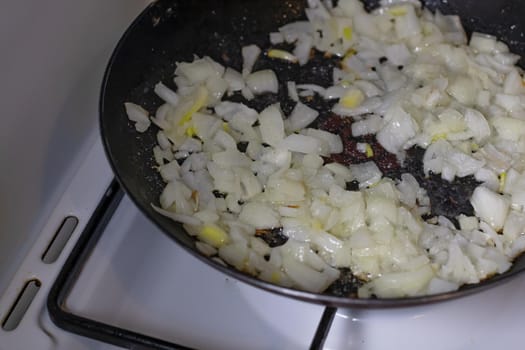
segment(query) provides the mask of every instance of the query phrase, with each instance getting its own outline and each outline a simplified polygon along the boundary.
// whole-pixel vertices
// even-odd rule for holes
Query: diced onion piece
[[[297,87],[297,89],[306,90],[308,90],[319,93],[320,95],[324,95],[326,89],[323,87],[319,85],[313,84],[299,84],[295,87]]]
[[[489,224],[496,231],[502,229],[509,210],[509,203],[507,199],[501,195],[492,191],[484,186],[478,186],[474,191],[471,198],[471,203],[478,217]]]
[[[195,246],[199,252],[200,251],[203,254],[209,257],[217,254],[217,250],[209,244],[198,241],[196,241],[195,244]]]
[[[255,110],[241,103],[237,103],[228,101],[222,101],[214,107],[216,114],[228,122],[235,123],[236,119],[238,118],[242,120],[251,125],[257,120],[258,114]]]
[[[180,126],[190,121],[194,114],[204,107],[207,101],[208,95],[208,90],[204,86],[200,86],[189,99],[192,103],[185,109],[181,119],[179,120],[178,125]]]
[[[328,152],[323,145],[322,141],[315,137],[298,134],[290,134],[279,143],[277,147],[296,152],[307,154],[319,154],[326,155]]]
[[[193,216],[191,215],[181,214],[162,209],[152,204],[152,208],[157,212],[162,215],[167,217],[177,222],[187,225],[194,226],[198,226],[202,224],[202,222]]]
[[[323,130],[310,128],[306,128],[305,133],[306,135],[314,137],[327,143],[329,150],[328,148],[329,153],[334,154],[343,152],[343,144],[340,136]]]
[[[148,112],[140,106],[129,102],[124,103],[127,115],[130,121],[135,122],[135,129],[139,132],[145,132],[149,127],[151,123],[148,116]]]
[[[206,104],[209,106],[212,106],[220,102],[222,97],[228,88],[229,86],[228,82],[224,79],[220,77],[210,77],[206,82],[206,87],[208,91],[208,100]]]
[[[464,76],[459,76],[447,87],[447,92],[461,103],[469,106],[473,105],[476,101],[478,93],[477,87],[472,79],[468,77]]]
[[[238,91],[242,90],[245,86],[244,78],[243,78],[242,74],[235,70],[229,67],[227,67],[223,77],[227,82],[229,85],[229,90],[232,91]]]
[[[251,73],[254,65],[257,59],[261,52],[261,49],[256,45],[247,45],[249,46],[245,46],[241,49],[243,60],[242,74],[245,78],[246,77]]]
[[[350,166],[351,171],[356,180],[359,182],[359,187],[362,188],[374,185],[380,181],[382,174],[377,165],[372,160],[368,162],[359,164],[354,164]]]
[[[269,92],[273,93],[277,93],[279,88],[277,76],[275,75],[274,71],[270,70],[262,70],[249,74],[246,78],[246,83],[252,93],[256,95],[265,93]]]
[[[216,225],[212,224],[205,224],[198,233],[197,237],[202,241],[216,248],[219,248],[224,245],[228,243],[230,239],[228,234],[221,228]]]
[[[296,83],[292,81],[288,81],[287,83],[288,95],[293,101],[299,102],[299,98],[296,86]]]
[[[259,121],[260,125],[259,127],[261,134],[262,141],[270,145],[276,146],[285,137],[284,124],[282,114],[278,105],[271,105],[262,111],[259,115]]]
[[[175,179],[179,179],[180,177],[180,166],[176,160],[174,160],[170,162],[159,167],[159,171],[164,181],[169,182]]]
[[[179,99],[178,95],[174,91],[170,89],[161,82],[160,82],[156,84],[154,88],[154,92],[162,99],[167,103],[168,103],[173,106],[177,106]]]
[[[492,124],[500,136],[501,137],[510,140],[514,141],[518,141],[525,133],[525,120],[516,119],[516,118],[500,116],[491,120]]]
[[[181,76],[188,80],[189,83],[194,85],[195,84],[201,83],[207,80],[211,77],[221,77],[224,72],[224,67],[219,64],[208,57],[203,57],[202,59],[198,59],[191,62],[178,62],[175,72],[176,76]]]
[[[298,59],[291,53],[290,52],[278,49],[272,49],[268,50],[267,57],[279,59],[287,61],[294,63],[298,62]]]
[[[417,125],[409,114],[400,107],[394,107],[387,112],[387,116],[385,117],[388,121],[384,127],[377,133],[377,141],[388,151],[395,154],[399,153],[402,149],[404,145],[408,140],[416,135],[417,129]]]
[[[524,93],[524,89],[523,80],[517,69],[512,69],[507,75],[505,79],[504,84],[503,92],[506,94],[515,95],[522,94]]]
[[[363,93],[359,89],[355,88],[350,88],[344,95],[340,100],[341,105],[346,108],[355,108],[359,106],[363,101],[365,97]]]
[[[311,292],[318,293],[324,290],[338,278],[338,271],[334,269],[329,270],[333,273],[320,272],[304,264],[299,262],[291,257],[285,256],[283,259],[283,268],[289,277],[299,286],[303,289]]]
[[[412,37],[417,35],[421,33],[421,26],[416,14],[413,6],[409,4],[395,6],[403,9],[404,14],[396,16],[395,24],[395,28],[398,38],[403,39]]]
[[[297,59],[300,65],[304,65],[308,62],[310,54],[313,44],[313,40],[311,36],[303,34],[300,34],[298,37],[295,48],[293,52],[294,55]]]
[[[239,215],[239,220],[244,223],[251,225],[256,228],[275,228],[280,226],[279,219],[279,215],[268,205],[262,203],[256,202],[249,202],[243,206],[241,213]]]
[[[469,46],[476,50],[480,52],[487,53],[491,53],[497,49],[497,41],[495,37],[487,34],[483,34],[478,32],[473,32],[470,39]]]
[[[483,142],[486,139],[491,135],[491,130],[489,125],[485,117],[477,110],[468,108],[465,112],[464,117],[468,128],[472,131],[474,139],[479,143]]]
[[[339,99],[345,95],[346,90],[344,87],[337,85],[336,86],[332,86],[326,89],[325,91],[324,98],[327,99]]]
[[[292,112],[288,118],[287,131],[292,132],[297,131],[306,127],[310,124],[316,119],[319,114],[319,112],[315,110],[300,102],[297,102]]]
[[[356,121],[352,123],[352,135],[355,137],[371,134],[376,134],[381,128],[383,123],[383,119],[377,115],[372,115],[360,120]]]
[[[400,66],[405,65],[412,56],[405,44],[393,44],[395,45],[390,45],[385,48],[385,54],[388,59],[393,65]]]
[[[359,290],[359,297],[370,297],[372,293],[383,298],[399,298],[414,295],[422,294],[423,290],[427,286],[434,275],[433,271],[429,264],[427,264],[417,269],[409,271],[386,273],[369,283]]]

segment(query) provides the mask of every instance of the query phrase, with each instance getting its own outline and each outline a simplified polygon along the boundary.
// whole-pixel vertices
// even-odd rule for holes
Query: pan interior
[[[303,12],[306,1],[294,0],[220,0],[178,1],[160,0],[151,4],[131,25],[117,46],[108,65],[102,86],[100,108],[100,125],[103,143],[112,168],[125,191],[140,209],[167,234],[193,254],[217,268],[246,282],[274,292],[313,302],[339,306],[388,307],[434,302],[471,293],[507,279],[525,268],[525,256],[519,257],[509,271],[480,284],[463,287],[459,291],[440,295],[419,298],[370,300],[343,298],[297,291],[269,284],[213,262],[196,251],[193,240],[179,225],[155,212],[150,203],[156,203],[164,185],[154,166],[152,150],[156,142],[155,127],[139,135],[128,120],[123,107],[124,102],[131,101],[142,106],[153,114],[162,101],[153,94],[153,86],[160,81],[173,88],[172,79],[176,61],[191,61],[194,54],[200,56],[206,55],[223,64],[240,70],[241,60],[241,47],[250,44],[264,46],[268,39],[268,33],[289,22],[305,18]],[[446,2],[431,0],[422,2],[430,9],[461,16],[466,32],[477,31],[495,35],[508,44],[512,51],[521,55],[525,54],[525,23],[521,20],[525,12],[525,2],[517,0],[496,1],[452,0]],[[368,10],[378,5],[378,1],[365,1]]]

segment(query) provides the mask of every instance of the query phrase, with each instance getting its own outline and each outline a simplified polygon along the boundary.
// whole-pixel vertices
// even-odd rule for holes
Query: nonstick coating
[[[172,79],[176,61],[191,61],[195,54],[200,56],[207,55],[220,62],[240,69],[240,47],[249,44],[265,44],[268,33],[291,21],[302,19],[306,0],[230,0],[168,1],[160,0],[151,4],[129,27],[115,49],[107,68],[102,87],[100,105],[100,128],[106,153],[115,174],[125,191],[147,217],[178,243],[200,259],[218,269],[242,281],[276,293],[311,302],[340,307],[395,307],[437,302],[471,294],[507,280],[525,268],[525,257],[521,255],[509,271],[480,284],[463,287],[458,291],[431,296],[397,299],[355,299],[310,293],[273,285],[242,273],[233,268],[225,267],[200,254],[195,248],[194,241],[179,225],[155,212],[150,203],[157,203],[164,184],[154,167],[152,150],[156,142],[156,128],[151,126],[146,133],[138,134],[127,119],[123,103],[129,101],[139,104],[153,114],[162,101],[152,91],[158,80],[173,88]],[[525,51],[524,29],[525,3],[519,0],[509,1],[449,0],[445,2],[432,0],[423,2],[432,10],[438,9],[445,14],[459,14],[467,31],[478,31],[496,35],[510,46],[512,51],[522,55]],[[378,1],[366,1],[367,9],[377,6]]]

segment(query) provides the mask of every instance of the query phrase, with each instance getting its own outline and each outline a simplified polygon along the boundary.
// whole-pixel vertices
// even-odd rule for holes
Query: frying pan
[[[138,134],[127,119],[123,103],[129,101],[140,104],[152,114],[162,102],[153,92],[153,87],[159,80],[173,88],[172,79],[176,61],[191,61],[195,54],[199,56],[207,55],[219,62],[240,69],[241,61],[241,47],[250,44],[257,44],[264,48],[269,33],[288,22],[302,19],[306,0],[202,0],[196,1],[170,0],[159,0],[149,5],[127,29],[114,51],[109,63],[103,80],[100,103],[100,129],[106,153],[116,177],[127,194],[147,217],[175,241],[202,261],[227,274],[254,286],[282,295],[310,302],[339,307],[395,307],[437,302],[471,294],[504,282],[525,269],[525,255],[517,258],[511,269],[479,284],[465,286],[456,291],[429,296],[395,299],[361,299],[311,293],[278,286],[262,281],[229,267],[225,267],[201,254],[195,247],[194,239],[185,232],[180,225],[156,213],[150,203],[157,203],[164,184],[154,167],[152,150],[156,142],[156,128],[151,126],[146,133]],[[437,9],[446,14],[459,14],[468,33],[478,31],[496,35],[510,46],[512,51],[521,55],[525,54],[525,22],[521,21],[525,14],[525,2],[518,0],[497,1],[493,0],[449,0],[445,2],[430,0],[422,2],[433,11]],[[366,8],[370,9],[378,5],[378,1],[365,1]]]

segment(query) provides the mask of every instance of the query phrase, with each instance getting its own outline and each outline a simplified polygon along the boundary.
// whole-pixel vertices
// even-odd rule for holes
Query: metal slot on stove
[[[27,282],[15,301],[3,322],[2,323],[2,329],[6,331],[11,331],[17,328],[30,305],[39,290],[41,286],[41,282],[37,279],[32,279]]]
[[[44,253],[41,258],[44,263],[49,264],[53,263],[57,260],[66,244],[77,226],[79,221],[77,217],[73,216],[69,216],[64,219]]]

